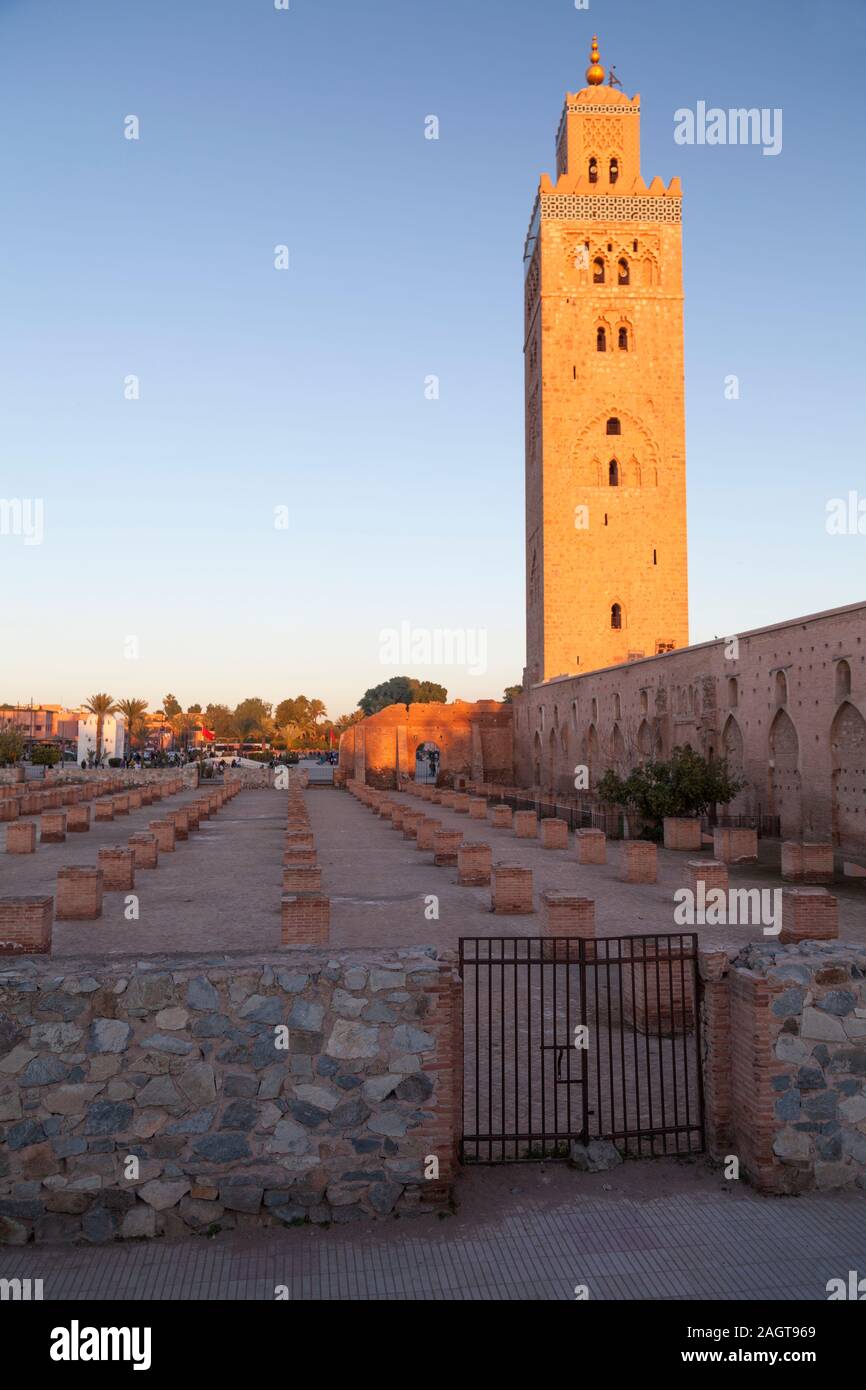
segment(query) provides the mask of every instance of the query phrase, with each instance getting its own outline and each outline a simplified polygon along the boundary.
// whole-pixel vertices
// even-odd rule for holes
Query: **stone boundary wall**
[[[455,1171],[462,1078],[462,1017],[454,959],[421,947],[401,950],[299,950],[254,957],[247,954],[100,961],[16,960],[0,969],[0,1242],[106,1241],[266,1224],[347,1222],[366,1217],[410,1212],[447,1202]],[[425,1176],[429,1155],[438,1160],[438,1178]]]
[[[701,1011],[708,1146],[714,1157],[738,1156],[743,1174],[761,1191],[784,1193],[833,1188],[866,1188],[866,948],[852,943],[807,941],[786,946],[775,943],[751,943],[731,961],[722,952],[700,953]]]

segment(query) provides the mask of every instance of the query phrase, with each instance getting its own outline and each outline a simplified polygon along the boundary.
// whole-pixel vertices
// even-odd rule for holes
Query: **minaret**
[[[556,141],[557,180],[541,177],[525,250],[525,323],[527,678],[530,682],[587,671],[688,644],[680,182],[674,177],[666,188],[657,176],[647,188],[640,174],[640,100],[605,82],[594,37],[585,88],[567,95]]]

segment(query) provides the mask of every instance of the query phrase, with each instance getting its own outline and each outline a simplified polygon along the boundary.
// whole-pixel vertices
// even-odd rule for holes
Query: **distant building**
[[[103,718],[102,733],[102,757],[104,761],[114,757],[123,758],[125,749],[126,724],[122,714],[107,715]],[[96,757],[97,735],[97,717],[92,714],[81,715],[78,724],[78,740],[77,759],[79,763],[89,760],[90,755]]]
[[[70,746],[77,742],[80,710],[67,708],[58,704],[29,704],[13,706],[0,706],[0,729],[20,733],[27,743],[38,744],[52,743],[58,746]]]

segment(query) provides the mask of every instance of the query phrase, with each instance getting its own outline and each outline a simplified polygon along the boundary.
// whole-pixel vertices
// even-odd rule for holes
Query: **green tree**
[[[61,759],[61,750],[52,744],[35,745],[31,754],[31,761],[33,765],[40,765],[47,768],[55,766]]]
[[[406,704],[426,702],[445,702],[447,698],[447,689],[436,683],[403,676],[395,676],[367,690],[358,702],[360,708],[367,717],[393,704],[401,703]]]
[[[700,816],[713,805],[725,805],[735,797],[743,785],[742,781],[729,773],[725,760],[709,762],[689,747],[676,747],[667,761],[654,761],[633,769],[624,780],[612,771],[606,772],[597,785],[598,796],[604,802],[633,807],[659,830],[665,817]]]
[[[266,702],[257,697],[251,697],[239,703],[233,713],[233,723],[236,735],[241,742],[252,741],[258,736],[264,741],[270,738],[274,728],[271,713],[272,706],[270,702]]]
[[[182,712],[182,707],[176,696],[172,694],[169,694],[164,697],[163,706],[163,711],[167,720],[171,721],[174,717]]]
[[[13,730],[0,731],[0,766],[18,763],[24,751],[25,743],[23,735]]]
[[[514,685],[512,686],[506,687],[502,697],[504,703],[512,703],[515,698],[522,694],[523,690],[522,685]]]
[[[147,722],[145,715],[149,704],[146,700],[135,698],[127,698],[117,702],[117,710],[125,716],[128,733],[130,749],[134,748],[138,742],[143,749],[146,738]]]
[[[115,712],[117,707],[112,696],[105,693],[100,693],[90,697],[84,704],[83,708],[95,715],[97,720],[95,759],[98,765],[101,759],[104,722],[105,718]]]
[[[208,704],[204,713],[204,722],[207,728],[215,733],[216,737],[221,740],[232,738],[234,734],[233,714],[230,708],[223,704]]]

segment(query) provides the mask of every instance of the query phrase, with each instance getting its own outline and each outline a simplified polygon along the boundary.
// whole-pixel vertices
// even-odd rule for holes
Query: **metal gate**
[[[461,1160],[486,1163],[568,1157],[571,1140],[610,1139],[624,1155],[652,1156],[701,1152],[704,1146],[702,1085],[700,1055],[696,934],[670,934],[591,939],[577,938],[493,937],[460,938],[460,971],[463,982],[464,1085]]]

